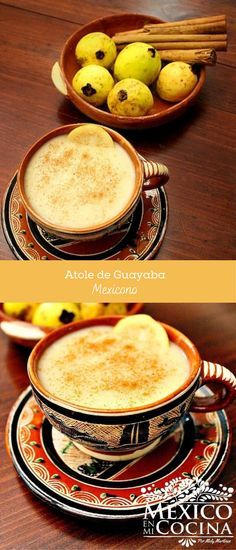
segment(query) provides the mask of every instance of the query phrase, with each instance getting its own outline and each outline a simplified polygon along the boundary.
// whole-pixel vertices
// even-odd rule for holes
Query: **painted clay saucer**
[[[88,242],[65,240],[48,233],[29,218],[22,204],[17,184],[17,175],[15,174],[8,187],[2,204],[2,224],[6,239],[13,253],[18,259],[27,260],[105,260],[109,259],[116,260],[140,260],[149,259],[154,256],[161,245],[166,231],[168,212],[167,196],[163,186],[157,189],[144,192],[135,212],[123,226],[109,235],[95,241]]]
[[[178,495],[183,484],[195,477],[209,482],[215,479],[225,465],[230,449],[230,434],[228,420],[224,411],[208,413],[189,413],[163,444],[143,457],[130,461],[114,463],[92,458],[76,448],[70,439],[53,428],[44,417],[33,397],[31,389],[27,388],[18,399],[9,416],[6,434],[7,447],[11,455],[16,470],[28,487],[40,498],[59,509],[72,514],[95,518],[112,519],[127,519],[143,517],[148,495],[152,493],[152,504],[163,503],[173,505],[173,494]],[[209,394],[210,390],[204,388],[199,391],[204,396]],[[169,491],[163,492],[163,487],[169,487]]]

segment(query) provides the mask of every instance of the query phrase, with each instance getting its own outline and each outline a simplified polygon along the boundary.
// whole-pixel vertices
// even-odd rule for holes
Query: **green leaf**
[[[51,479],[55,479],[60,478],[60,475],[56,473],[52,475],[51,474]]]
[[[37,463],[41,463],[45,462],[44,458],[40,457],[36,459],[35,462]]]
[[[35,429],[36,431],[38,429],[37,426],[36,426],[33,424],[28,424],[28,428],[31,430]]]

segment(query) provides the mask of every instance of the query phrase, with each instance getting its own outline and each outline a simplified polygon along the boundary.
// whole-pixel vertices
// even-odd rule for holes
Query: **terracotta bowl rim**
[[[106,325],[113,326],[125,316],[115,316],[99,317],[83,321],[79,321],[65,325],[47,335],[36,344],[29,357],[27,366],[28,374],[32,388],[39,392],[42,396],[50,401],[53,409],[53,403],[69,410],[74,411],[109,416],[129,415],[131,413],[135,412],[143,414],[146,410],[154,409],[169,403],[175,398],[182,395],[192,386],[199,376],[201,368],[201,359],[198,350],[191,340],[177,329],[165,323],[161,323],[167,332],[170,339],[184,350],[190,362],[190,373],[188,379],[176,390],[169,395],[167,399],[165,398],[140,407],[134,407],[126,409],[101,409],[76,405],[55,396],[43,388],[37,375],[37,362],[40,357],[46,348],[57,339],[75,331],[97,325]]]
[[[165,21],[155,16],[141,13],[129,12],[130,13],[120,12],[120,13],[95,19],[84,25],[69,36],[64,45],[60,57],[60,66],[69,97],[79,109],[82,105],[93,119],[98,120],[99,113],[103,114],[105,123],[112,126],[112,122],[116,119],[122,123],[127,124],[127,128],[132,125],[146,121],[151,123],[176,113],[185,106],[192,101],[194,97],[198,95],[205,81],[206,75],[206,67],[196,64],[199,68],[199,75],[197,84],[189,95],[182,100],[176,103],[170,102],[166,102],[167,106],[166,110],[151,114],[138,117],[130,117],[118,115],[114,115],[109,112],[94,106],[88,103],[79,96],[73,89],[64,69],[64,61],[67,54],[67,49],[76,36],[81,34],[81,31],[85,31],[86,35],[86,28],[103,22],[108,22],[112,19],[123,17],[127,19],[131,16],[135,16],[157,22],[164,23]],[[96,118],[92,117],[94,113]]]
[[[91,235],[104,230],[108,230],[114,226],[114,224],[121,223],[123,218],[132,210],[138,199],[142,190],[143,178],[143,172],[142,163],[135,149],[131,143],[118,132],[112,128],[109,128],[101,124],[97,124],[110,134],[113,140],[120,144],[126,151],[129,155],[134,166],[136,177],[134,192],[122,212],[117,215],[107,222],[99,225],[93,228],[70,228],[54,224],[49,222],[40,216],[32,207],[29,203],[25,193],[24,176],[29,162],[37,150],[39,150],[42,145],[54,137],[68,133],[73,129],[79,126],[94,124],[91,122],[84,122],[80,123],[69,124],[57,127],[47,132],[34,142],[27,151],[20,165],[17,176],[17,182],[23,204],[26,210],[35,222],[51,231],[60,232],[69,236],[73,234],[84,235]]]

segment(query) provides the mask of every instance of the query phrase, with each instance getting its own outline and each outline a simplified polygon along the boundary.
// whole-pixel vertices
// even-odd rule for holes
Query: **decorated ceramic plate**
[[[121,462],[113,462],[100,460],[90,457],[77,448],[69,438],[53,428],[44,417],[34,399],[30,387],[19,397],[9,416],[6,434],[7,446],[17,472],[33,493],[48,503],[63,511],[76,515],[105,519],[127,519],[143,517],[147,501],[151,502],[151,506],[161,503],[174,505],[187,482],[189,487],[193,478],[210,482],[214,480],[225,465],[230,449],[230,431],[227,417],[224,411],[208,413],[187,414],[185,418],[160,446],[145,456],[131,461]],[[199,391],[203,395],[208,395],[210,390],[204,388]],[[187,499],[192,495],[190,490]]]
[[[116,260],[142,260],[152,258],[160,247],[166,231],[168,211],[167,197],[163,186],[158,189],[144,192],[135,212],[123,226],[109,235],[95,241],[88,242],[65,240],[48,233],[31,220],[26,213],[20,197],[15,174],[9,185],[3,201],[2,212],[2,224],[6,239],[13,253],[18,259],[27,260],[105,260],[109,259]]]

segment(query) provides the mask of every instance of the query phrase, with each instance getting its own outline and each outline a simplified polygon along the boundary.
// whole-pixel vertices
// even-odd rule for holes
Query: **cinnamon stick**
[[[148,29],[144,29],[144,27],[140,28],[134,29],[124,31],[120,31],[114,34],[116,35],[113,36],[117,36],[136,33],[138,32],[139,33],[148,33],[149,31]]]
[[[223,42],[206,42],[208,41],[200,43],[198,42],[168,42],[162,43],[160,42],[156,43],[152,43],[152,46],[159,51],[159,50],[163,49],[167,50],[178,49],[184,49],[186,50],[191,49],[208,48],[212,48],[218,51],[225,51],[227,48],[227,43],[222,41]]]
[[[215,50],[222,51],[227,49],[226,18],[225,14],[214,16],[195,18],[172,22],[146,24],[143,28],[124,31],[114,34],[113,39],[117,45],[118,50],[123,49],[127,44],[140,41],[154,47],[161,53],[162,59],[169,60],[176,60],[177,55],[181,55],[181,60],[186,59],[190,63],[195,63],[214,64],[216,59]]]
[[[155,34],[144,34],[142,35],[137,33],[130,35],[115,36],[113,39],[116,44],[127,43],[131,43],[141,41],[144,43],[163,42],[212,42],[227,42],[227,34],[216,34],[218,35],[210,34],[185,34],[187,35],[179,34],[173,34],[169,35],[167,34],[159,35],[157,31]]]
[[[174,50],[168,49],[170,50],[158,50],[159,55],[163,61],[183,61],[189,64],[197,64],[214,65],[217,60],[216,51],[213,49],[208,48],[204,49],[177,50],[179,49]],[[126,45],[118,45],[117,47],[118,51],[122,50]]]
[[[221,21],[217,22],[187,25],[182,25],[180,21],[176,26],[167,27],[163,24],[155,27],[155,25],[149,28],[145,28],[129,30],[116,33],[114,37],[121,37],[125,35],[130,35],[139,34],[146,35],[155,33],[162,34],[205,34],[214,33],[212,34],[225,33],[226,31],[226,21]]]
[[[214,16],[195,18],[188,19],[171,22],[157,23],[151,23],[144,25],[144,29],[148,29],[157,28],[161,26],[170,27],[175,26],[180,24],[183,25],[201,24],[205,22],[206,23],[210,23],[222,21],[226,21],[226,16],[224,15],[217,15],[219,16]]]
[[[195,50],[159,50],[159,54],[162,60],[171,62],[174,61],[182,61],[192,65],[192,64],[215,65],[217,58],[215,49],[197,49]]]
[[[204,42],[200,42],[194,41],[196,42],[156,42],[150,43],[150,47],[153,47],[158,50],[193,50],[197,49],[202,48],[206,49],[211,48],[217,51],[223,51],[227,50],[227,41],[214,42],[208,41]],[[123,44],[118,44],[117,47],[118,51],[122,50],[128,43]]]

